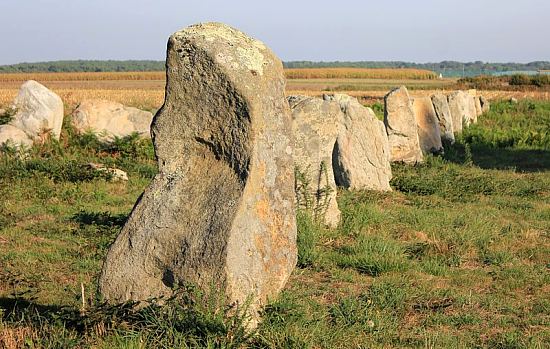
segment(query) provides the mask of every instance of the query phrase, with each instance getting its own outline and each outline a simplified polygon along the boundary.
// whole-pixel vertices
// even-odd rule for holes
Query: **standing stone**
[[[444,143],[448,143],[453,144],[455,141],[453,130],[452,118],[451,113],[447,99],[446,95],[439,93],[432,96],[431,98],[435,112],[437,117],[440,130],[441,138]]]
[[[464,127],[470,124],[464,121],[469,119],[467,108],[467,103],[468,95],[463,91],[455,91],[448,95],[448,100],[449,108],[451,112],[453,128],[454,133],[461,133]]]
[[[443,146],[442,144],[439,123],[430,97],[413,98],[413,107],[418,128],[418,134],[421,150],[426,154],[439,154],[443,152]]]
[[[467,110],[468,116],[467,116],[469,121],[468,125],[470,124],[477,123],[477,116],[478,116],[475,102],[477,93],[477,89],[471,89],[467,91],[468,93],[469,98],[467,98]]]
[[[79,133],[91,132],[96,134],[99,139],[106,141],[112,140],[115,137],[122,137],[127,136],[133,133],[137,133],[142,137],[150,138],[150,127],[153,117],[152,113],[131,107],[127,107],[119,103],[103,100],[83,100],[75,110],[72,116],[72,124]]]
[[[293,125],[292,130],[294,138],[294,162],[296,169],[307,178],[296,177],[296,193],[298,206],[306,210],[312,210],[314,215],[323,214],[324,223],[331,227],[337,227],[341,215],[336,198],[337,190],[332,164],[332,156],[339,129],[339,120],[341,112],[338,104],[333,102],[325,101],[319,98],[300,96],[290,96],[289,102],[292,113]],[[307,185],[297,181],[310,182]]]
[[[341,110],[340,127],[333,154],[333,168],[337,185],[347,189],[364,190],[391,191],[390,182],[392,176],[390,162],[390,149],[387,134],[383,123],[377,119],[372,109],[362,106],[356,98],[343,94],[336,94],[332,96],[323,96],[327,100],[335,100],[339,105]]]
[[[482,113],[486,113],[489,112],[490,108],[490,102],[483,96],[481,96],[479,97],[482,110]]]
[[[475,95],[474,99],[476,114],[478,117],[483,114],[482,108],[481,106],[480,97],[476,96]]]
[[[388,136],[390,151],[390,158],[392,162],[396,162],[415,163],[423,161],[423,155],[420,147],[416,121],[411,100],[406,87],[402,86],[389,92],[384,98],[385,104],[384,122]]]
[[[0,146],[5,145],[13,147],[17,149],[22,147],[29,148],[33,145],[33,141],[26,135],[26,133],[12,125],[0,125]]]
[[[159,169],[159,173],[137,202],[128,220],[107,255],[99,282],[100,293],[111,303],[172,295],[175,287],[191,282],[207,292],[213,287],[223,292],[230,303],[243,304],[248,298],[253,316],[267,300],[277,295],[285,284],[297,260],[291,127],[290,111],[285,96],[285,83],[281,61],[264,44],[247,36],[239,31],[219,23],[207,23],[192,26],[173,34],[168,41],[167,58],[167,85],[164,105],[155,116],[151,128]]]
[[[58,141],[63,121],[64,111],[63,103],[60,97],[36,81],[30,80],[22,84],[22,85],[14,101],[14,107],[17,111],[12,120],[9,124],[18,128],[27,134],[28,137],[35,141],[43,139],[47,134]]]

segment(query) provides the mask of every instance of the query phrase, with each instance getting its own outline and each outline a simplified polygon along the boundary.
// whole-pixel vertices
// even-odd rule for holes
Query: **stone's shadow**
[[[38,329],[48,329],[49,326],[57,326],[62,325],[63,328],[76,331],[80,333],[84,333],[95,325],[103,323],[113,323],[113,321],[123,319],[133,323],[142,319],[139,314],[135,312],[135,303],[131,302],[113,305],[103,303],[82,312],[76,307],[65,305],[66,306],[40,304],[31,299],[19,297],[0,297],[0,322],[18,327],[19,326],[31,326]]]
[[[493,169],[502,170],[511,169],[521,173],[525,173],[538,172],[550,170],[550,151],[544,150],[515,149],[511,148],[500,148],[485,144],[470,144],[471,157],[468,155],[467,147],[462,143],[456,143],[452,145],[444,144],[445,153],[443,157],[447,160],[454,163],[463,164],[469,161],[469,156],[473,164],[483,169]]]
[[[123,227],[128,217],[128,214],[114,214],[114,215],[109,212],[98,212],[80,211],[72,216],[71,220],[79,224],[81,227],[91,225],[99,226],[104,227]]]

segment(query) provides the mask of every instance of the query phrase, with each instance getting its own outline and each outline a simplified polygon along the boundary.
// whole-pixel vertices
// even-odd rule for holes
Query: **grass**
[[[340,191],[339,204],[343,219],[338,229],[326,229],[311,221],[307,215],[298,215],[299,264],[282,294],[265,308],[261,325],[250,336],[243,333],[243,317],[192,289],[182,290],[177,299],[162,307],[154,305],[135,311],[128,305],[107,308],[96,296],[96,282],[107,247],[120,230],[135,201],[156,171],[151,144],[131,137],[119,140],[113,145],[100,144],[93,136],[76,137],[66,123],[60,142],[35,147],[27,160],[4,154],[0,159],[0,346],[11,348],[146,348],[150,347],[271,348],[542,348],[550,347],[550,152],[548,126],[550,102],[520,101],[519,105],[505,102],[493,103],[491,112],[481,117],[479,123],[465,130],[453,147],[447,147],[444,157],[429,157],[423,166],[393,165],[392,193]],[[113,182],[81,172],[81,165],[92,161],[127,170],[130,179],[128,183]]]

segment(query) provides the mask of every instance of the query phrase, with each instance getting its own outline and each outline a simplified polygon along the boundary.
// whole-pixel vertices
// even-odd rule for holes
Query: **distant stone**
[[[512,97],[513,98],[509,98],[511,99],[509,100],[511,104],[517,104],[518,102],[518,100],[516,98]]]
[[[426,154],[439,154],[443,153],[443,147],[441,137],[440,128],[437,116],[430,97],[419,97],[413,99],[413,107],[418,128],[418,134],[421,150]]]
[[[447,99],[446,95],[439,93],[432,96],[431,98],[433,105],[438,121],[442,142],[447,143],[453,144],[455,140],[453,129],[452,118],[451,113]]]
[[[109,175],[109,180],[113,182],[120,181],[128,181],[128,176],[126,172],[122,170],[115,168],[109,168],[104,165],[95,163],[89,163],[88,166],[91,169],[95,171],[101,172]]]
[[[482,113],[486,113],[489,112],[490,108],[490,102],[484,96],[480,96],[479,98],[480,100],[482,111]]]
[[[466,100],[467,104],[467,109],[466,107],[467,113],[467,125],[471,125],[472,124],[477,123],[477,112],[475,104],[475,101],[476,97],[471,96],[467,96]]]
[[[169,39],[167,53],[167,85],[164,105],[155,117],[151,127],[159,171],[138,201],[121,232],[108,252],[99,281],[99,289],[104,298],[111,303],[171,296],[180,286],[194,284],[207,293],[214,289],[226,296],[228,304],[244,305],[248,300],[250,313],[257,317],[260,308],[279,293],[288,279],[297,260],[294,182],[290,110],[285,97],[285,80],[281,61],[262,43],[247,36],[239,31],[219,23],[207,23],[192,26],[173,34]]]
[[[464,126],[468,126],[470,121],[468,106],[468,94],[463,91],[454,91],[448,95],[448,100],[449,108],[451,112],[453,128],[454,133],[461,133]]]
[[[298,207],[304,210],[314,210],[313,215],[323,214],[324,223],[331,227],[336,227],[340,221],[341,215],[336,198],[337,188],[333,173],[332,156],[339,130],[340,107],[337,103],[326,101],[319,98],[302,96],[292,96],[288,98],[292,114],[292,130],[294,138],[294,163],[300,174],[307,178],[296,178],[296,193]]]
[[[33,141],[29,138],[25,132],[14,126],[7,124],[5,125],[0,125],[0,145],[5,145],[13,147],[17,149],[24,148],[29,148],[33,146]]]
[[[331,96],[325,96],[325,100],[335,100],[339,105],[341,110],[340,127],[333,154],[333,168],[337,185],[348,189],[384,191],[392,191],[389,183],[392,177],[390,162],[390,151],[389,142],[383,122],[377,119],[372,109],[362,106],[356,98],[343,94],[335,94]]]
[[[122,138],[136,132],[142,137],[150,138],[150,127],[153,117],[152,113],[131,107],[127,107],[119,103],[103,100],[95,100],[91,99],[82,101],[73,113],[72,118],[72,124],[79,133],[91,132],[97,135],[100,140],[109,141],[116,137]]]
[[[474,97],[475,108],[476,112],[476,116],[479,116],[483,114],[482,108],[480,100],[480,97],[476,96],[477,97]]]
[[[423,161],[422,151],[420,147],[416,120],[411,100],[406,87],[403,86],[393,90],[386,95],[384,99],[385,103],[384,123],[388,137],[390,149],[390,158],[392,162],[396,162],[415,163]]]
[[[13,106],[17,111],[12,120],[9,124],[18,128],[27,134],[28,137],[35,141],[41,141],[48,137],[58,140],[60,136],[64,113],[63,103],[60,97],[36,81],[30,80],[21,85],[19,92],[14,101]]]

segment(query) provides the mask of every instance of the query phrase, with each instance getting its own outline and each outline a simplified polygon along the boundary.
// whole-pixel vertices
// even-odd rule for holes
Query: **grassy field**
[[[249,348],[544,348],[550,347],[550,102],[525,101],[515,104],[500,102],[474,126],[464,131],[455,145],[446,149],[445,157],[430,157],[423,166],[393,165],[392,193],[341,191],[338,196],[344,219],[338,229],[330,230],[320,227],[299,213],[299,263],[282,295],[265,309],[264,321],[251,337],[243,333],[242,318],[193,290],[180,290],[177,301],[160,308],[153,306],[133,312],[129,305],[107,308],[96,296],[96,282],[106,250],[120,229],[138,196],[157,172],[151,143],[130,137],[105,146],[91,136],[75,137],[66,120],[60,142],[35,147],[30,157],[20,160],[5,148],[0,161],[0,348],[170,348],[174,347]],[[110,182],[100,174],[87,171],[85,164],[91,161],[117,167],[129,172],[130,182]]]

